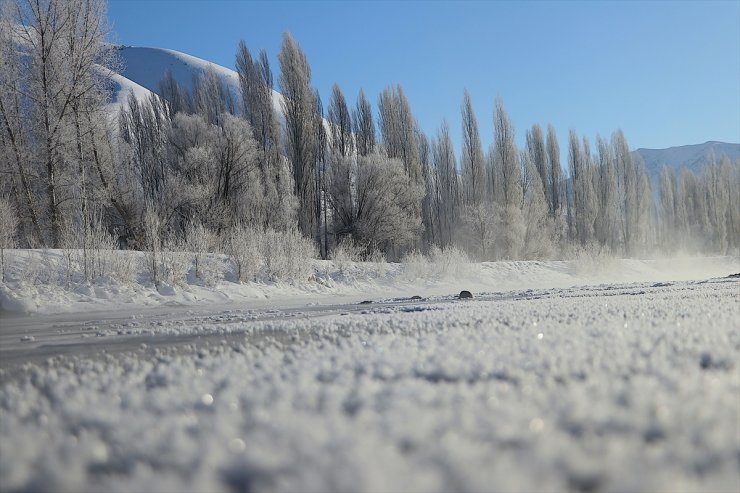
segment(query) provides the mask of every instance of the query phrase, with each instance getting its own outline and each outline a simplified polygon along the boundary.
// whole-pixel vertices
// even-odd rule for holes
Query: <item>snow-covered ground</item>
[[[738,491],[740,484],[740,280],[726,276],[739,271],[737,259],[686,259],[669,261],[555,262],[511,262],[457,266],[452,270],[420,265],[316,264],[316,280],[288,285],[184,286],[212,304],[132,309],[142,299],[118,300],[73,291],[68,302],[109,311],[59,314],[40,307],[31,317],[0,317],[0,491]],[[38,300],[53,299],[61,307],[61,287],[50,292],[28,286]],[[474,300],[456,300],[453,294],[462,289],[474,291]],[[226,289],[251,289],[260,295],[238,297]],[[17,286],[3,285],[6,298],[22,293]],[[151,286],[128,287],[155,294]],[[185,297],[174,290],[179,304]]]

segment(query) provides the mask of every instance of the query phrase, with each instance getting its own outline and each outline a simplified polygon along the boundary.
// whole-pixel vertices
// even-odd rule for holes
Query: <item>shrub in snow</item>
[[[438,277],[457,277],[466,275],[470,272],[471,264],[470,258],[464,251],[454,246],[441,249],[435,246],[430,251],[429,255],[431,264],[434,268],[434,271]]]
[[[134,268],[131,256],[117,250],[117,242],[113,235],[109,233],[101,216],[97,215],[85,229],[84,235],[81,261],[85,277],[88,280],[104,277],[109,277],[124,282],[130,281],[134,274]]]
[[[147,266],[152,282],[156,285],[160,278],[160,260],[162,247],[163,221],[153,207],[149,206],[144,213],[143,224],[147,254]]]
[[[407,254],[402,260],[404,266],[403,271],[403,277],[410,280],[428,277],[430,272],[429,263],[428,259],[422,253],[416,250]]]
[[[164,281],[170,285],[186,286],[188,283],[187,277],[190,270],[192,262],[189,254],[183,250],[183,243],[175,234],[170,232],[165,237],[158,258],[158,266],[160,274],[160,281]]]
[[[365,248],[357,242],[355,242],[351,236],[347,236],[336,246],[332,253],[330,258],[332,259],[337,267],[342,273],[354,262],[362,261]]]
[[[608,247],[595,242],[590,242],[585,245],[571,245],[566,249],[565,254],[566,258],[574,260],[573,265],[576,274],[583,275],[588,275],[597,273],[610,265],[615,260]]]
[[[273,280],[298,281],[307,280],[314,271],[309,260],[317,257],[316,246],[312,240],[301,235],[297,229],[285,231],[276,231],[269,228],[262,237],[262,250],[265,261],[266,275]]]
[[[442,249],[434,245],[427,256],[426,256],[417,251],[410,253],[403,259],[404,269],[404,276],[408,279],[434,279],[465,276],[469,273],[471,266],[471,261],[465,252],[456,247],[449,247]]]
[[[208,285],[214,285],[221,276],[220,267],[220,263],[218,257],[208,254],[216,251],[218,248],[219,240],[217,235],[198,221],[190,221],[186,226],[184,234],[185,238],[183,245],[183,249],[192,260],[194,267],[194,271],[196,278]]]
[[[257,229],[240,222],[238,222],[224,233],[222,240],[224,250],[234,264],[237,278],[240,282],[244,282],[255,281],[265,262],[261,251],[261,240],[262,233]]]
[[[15,248],[15,240],[19,222],[16,210],[12,203],[8,199],[0,197],[0,280],[5,281],[6,274],[5,249]]]
[[[304,281],[309,278],[313,271],[310,260],[317,257],[316,246],[311,240],[302,236],[297,229],[291,229],[284,231],[278,231],[270,228],[263,230],[238,223],[225,233],[222,239],[224,250],[234,265],[237,278],[242,282],[254,281],[261,277],[276,281]]]

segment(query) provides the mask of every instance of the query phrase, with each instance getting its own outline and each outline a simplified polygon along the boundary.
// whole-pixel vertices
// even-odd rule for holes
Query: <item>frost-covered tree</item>
[[[429,140],[422,130],[417,128],[416,136],[418,151],[422,172],[424,188],[424,193],[422,201],[421,213],[424,230],[423,238],[425,246],[439,244],[440,238],[440,233],[438,229],[439,205],[438,182],[437,172],[434,166],[432,148]]]
[[[594,188],[593,167],[588,139],[584,138],[582,147],[575,131],[571,129],[569,133],[569,149],[568,156],[569,168],[572,186],[572,206],[570,230],[573,239],[584,246],[592,242],[594,234],[594,222],[598,213],[598,204]]]
[[[383,144],[388,157],[400,159],[403,163],[406,172],[414,182],[420,183],[422,176],[415,136],[416,127],[409,103],[401,86],[397,85],[392,87],[386,87],[380,95],[378,103],[379,111],[379,126]]]
[[[343,94],[339,85],[335,83],[332,89],[332,95],[328,111],[328,120],[331,136],[330,144],[333,151],[338,153],[344,157],[354,154],[354,143],[352,133],[352,120]]]
[[[280,82],[283,97],[286,143],[285,151],[293,173],[294,191],[298,201],[298,222],[300,231],[304,234],[315,238],[318,234],[319,216],[316,206],[319,191],[316,186],[316,167],[318,148],[315,119],[316,105],[314,93],[310,86],[311,70],[304,53],[290,33],[285,33],[278,57],[281,69]]]
[[[315,158],[314,173],[316,186],[315,211],[318,219],[317,224],[318,237],[316,238],[320,245],[320,252],[322,260],[328,258],[328,236],[329,232],[328,223],[328,219],[329,207],[327,201],[327,157],[330,153],[329,146],[329,137],[325,125],[323,105],[318,90],[314,91],[315,110],[313,117],[313,126],[315,138]]]
[[[375,151],[376,143],[376,137],[371,106],[362,89],[360,89],[357,99],[356,105],[352,112],[352,121],[357,150],[357,154],[361,156],[365,156]]]
[[[245,43],[241,40],[237,53],[236,62],[241,98],[241,114],[249,122],[258,145],[259,156],[258,160],[260,168],[263,191],[265,213],[263,226],[285,231],[292,227],[295,221],[295,200],[293,194],[293,181],[284,158],[281,154],[280,126],[273,102],[273,77],[267,54],[264,50],[260,51],[258,58],[254,59]]]
[[[168,102],[168,108],[170,118],[173,118],[176,113],[193,113],[193,103],[191,95],[174,77],[171,70],[168,69],[158,84],[159,90],[159,95]]]
[[[546,143],[547,151],[547,167],[550,172],[550,176],[547,183],[548,192],[547,197],[550,208],[551,215],[555,218],[560,216],[564,195],[564,181],[562,169],[560,161],[560,149],[554,127],[548,124],[547,139]]]
[[[129,171],[132,199],[140,203],[157,204],[161,210],[164,206],[168,161],[168,136],[171,126],[167,104],[156,95],[151,95],[148,100],[141,102],[133,96],[129,98],[126,110],[120,113],[119,122],[120,143],[123,147],[120,152],[120,157],[124,162],[120,164]]]
[[[551,172],[549,168],[550,163],[547,157],[545,139],[541,128],[538,124],[534,124],[530,130],[526,134],[526,143],[528,155],[531,162],[535,168],[539,176],[539,181],[543,189],[543,193],[547,198],[548,192],[548,184],[551,179]]]
[[[672,175],[670,168],[663,166],[660,172],[660,200],[661,232],[661,243],[663,247],[668,250],[675,248],[677,227],[676,208],[674,197],[674,189]]]
[[[726,205],[725,213],[727,241],[727,253],[732,253],[737,254],[740,248],[740,160],[733,165],[727,155],[722,155],[720,161],[719,178],[720,182],[726,187],[725,197]]]
[[[0,197],[0,280],[6,282],[6,269],[5,250],[16,247],[16,238],[19,222],[15,206],[8,198]]]
[[[101,0],[6,0],[2,6],[2,28],[0,52],[3,56],[0,78],[3,88],[0,95],[0,113],[4,122],[4,141],[10,144],[11,150],[7,153],[15,162],[17,170],[15,192],[26,200],[16,201],[29,209],[22,215],[30,218],[37,240],[45,244],[58,246],[61,236],[61,221],[63,209],[74,202],[81,167],[77,146],[82,140],[68,134],[70,128],[75,128],[74,114],[90,109],[89,104],[103,105],[109,91],[102,67],[109,66],[113,58],[112,47],[104,42],[107,31],[105,16],[105,2]],[[74,159],[76,165],[69,166]]]
[[[525,233],[522,254],[524,258],[531,259],[548,258],[552,253],[555,246],[553,220],[549,215],[548,205],[545,195],[545,190],[541,182],[540,174],[531,157],[530,150],[521,153],[522,167],[522,176],[528,176],[527,180],[523,180],[523,199],[524,203],[522,212],[525,225]]]
[[[236,104],[233,95],[222,78],[218,75],[213,67],[209,66],[207,70],[195,76],[193,83],[193,102],[195,112],[202,116],[209,124],[218,124],[221,120],[223,115],[227,113],[235,114]]]
[[[485,161],[476,117],[469,92],[465,90],[461,111],[462,115],[462,156],[463,190],[462,196],[466,205],[473,206],[482,203],[485,192]]]
[[[440,233],[440,246],[445,247],[453,243],[455,232],[458,226],[460,201],[456,160],[448,123],[444,120],[432,144],[432,156],[437,179],[437,190],[439,206],[437,213],[438,229]]]
[[[421,218],[413,204],[420,202],[423,191],[422,187],[413,183],[405,173],[401,160],[391,159],[377,153],[358,157],[356,171],[354,167],[354,160],[334,153],[332,158],[331,175],[327,194],[329,203],[333,212],[335,233],[339,239],[338,244],[350,237],[357,245],[362,245],[366,253],[375,248],[391,255],[395,249],[411,245],[416,241],[421,231]],[[352,201],[347,200],[346,189],[351,189]],[[355,176],[349,185],[344,182],[348,176]]]
[[[619,240],[626,254],[631,256],[635,248],[636,240],[637,210],[637,197],[638,193],[637,182],[637,170],[622,130],[617,130],[612,136],[612,149],[617,175],[618,221]]]
[[[498,233],[496,237],[497,247],[499,256],[503,258],[518,258],[524,246],[524,238],[526,230],[522,213],[523,199],[521,180],[520,157],[516,147],[514,129],[505,110],[501,99],[497,97],[494,115],[494,142],[491,154],[493,181],[494,200],[497,205],[498,217]]]
[[[595,171],[594,184],[598,205],[598,211],[594,223],[594,234],[596,241],[614,251],[617,246],[617,239],[615,235],[617,229],[617,206],[616,187],[617,179],[614,161],[608,141],[598,136],[597,141],[597,148],[598,156]]]
[[[501,99],[497,97],[494,115],[494,137],[493,156],[496,170],[501,181],[500,196],[495,199],[503,206],[521,207],[522,202],[521,173],[519,161],[519,153],[516,147],[514,129]]]
[[[415,183],[406,173],[401,160],[386,157],[379,154],[372,154],[359,158],[356,195],[357,197],[356,208],[357,219],[353,234],[356,239],[370,245],[375,245],[384,252],[392,253],[398,249],[412,245],[417,241],[422,229],[421,218],[418,205],[421,201],[424,192],[422,185]]]

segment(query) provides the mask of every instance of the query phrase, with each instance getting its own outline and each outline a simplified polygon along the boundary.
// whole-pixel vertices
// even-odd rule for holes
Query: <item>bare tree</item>
[[[385,151],[389,157],[401,159],[404,164],[404,169],[414,182],[421,183],[421,169],[415,137],[416,126],[409,103],[401,86],[397,85],[393,87],[386,87],[380,95],[378,103],[379,109],[379,125]]]
[[[359,156],[365,156],[375,151],[376,143],[375,128],[373,119],[371,106],[361,88],[357,98],[356,106],[352,112],[353,127],[357,148],[357,152]]]
[[[477,205],[483,200],[485,188],[485,164],[478,126],[470,95],[466,88],[462,108],[462,118],[463,146],[462,150],[463,196],[466,205]]]
[[[562,169],[560,161],[560,149],[554,127],[548,124],[547,141],[547,152],[548,168],[550,172],[550,176],[547,182],[548,193],[547,198],[550,205],[550,212],[553,217],[559,216],[560,214],[564,196],[564,182]]]
[[[521,207],[522,203],[521,174],[519,162],[519,154],[515,144],[514,130],[501,99],[497,97],[494,115],[494,140],[493,155],[496,167],[501,178],[501,196],[497,198],[500,204],[508,206]]]
[[[539,124],[534,124],[530,130],[526,134],[526,142],[528,155],[531,162],[534,166],[539,176],[540,183],[543,188],[543,192],[547,197],[548,191],[548,184],[551,179],[551,172],[549,168],[550,163],[547,156],[545,141],[543,133]]]
[[[5,250],[16,247],[16,236],[19,223],[15,207],[9,199],[0,196],[0,281],[6,282],[6,269]]]
[[[37,236],[43,236],[40,241],[55,246],[59,244],[61,231],[61,209],[64,202],[69,202],[77,180],[73,176],[80,167],[70,168],[66,164],[75,155],[74,139],[67,139],[64,134],[71,125],[74,108],[93,100],[102,101],[97,95],[108,90],[99,67],[110,62],[112,48],[104,43],[107,30],[105,19],[105,1],[99,0],[8,0],[3,12],[3,21],[14,32],[2,36],[2,52],[7,55],[14,48],[20,55],[8,57],[10,63],[2,69],[2,79],[11,83],[3,86],[0,108],[5,124],[5,139],[10,142],[17,163],[19,158],[28,163],[18,166],[18,193],[25,194],[28,213]],[[38,175],[43,189],[44,201],[35,202],[29,182],[31,173]],[[36,144],[23,155],[24,141],[33,140]],[[21,128],[26,135],[21,137]],[[27,121],[18,123],[18,119]]]
[[[459,216],[459,198],[458,179],[456,161],[448,123],[444,120],[432,144],[432,155],[438,181],[437,189],[439,205],[438,220],[440,235],[440,246],[444,247],[452,244],[455,230],[458,224]]]
[[[283,97],[286,132],[286,153],[292,170],[294,182],[294,192],[299,202],[298,219],[300,231],[304,234],[314,238],[317,236],[319,219],[315,205],[318,192],[316,187],[315,172],[317,149],[315,119],[316,101],[310,86],[311,71],[305,55],[290,33],[285,33],[280,53],[278,57],[281,69],[280,81]]]
[[[331,147],[334,152],[338,152],[341,156],[346,157],[354,153],[354,144],[352,136],[352,120],[343,94],[340,87],[335,83],[332,89],[332,96],[328,111],[328,121],[331,133]]]

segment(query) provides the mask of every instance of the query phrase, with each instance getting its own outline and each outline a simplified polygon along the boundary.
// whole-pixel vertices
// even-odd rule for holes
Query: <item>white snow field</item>
[[[258,295],[235,295],[239,287],[186,286],[172,291],[180,304],[188,301],[178,290],[191,289],[210,305],[171,306],[150,300],[150,309],[137,303],[156,291],[141,284],[127,288],[139,293],[126,302],[73,291],[66,302],[84,307],[63,314],[58,288],[2,283],[4,302],[24,303],[23,295],[37,296],[31,317],[5,312],[0,321],[0,491],[552,491],[619,492],[623,491],[738,492],[740,481],[740,279],[726,277],[740,270],[737,258],[612,262],[604,268],[568,262],[510,262],[470,265],[452,272],[421,276],[422,266],[344,264],[316,263],[316,280],[286,286],[267,283],[244,286]],[[117,290],[101,281],[90,286],[90,293]],[[472,289],[473,300],[454,299],[459,289]],[[55,309],[39,305],[43,299],[53,300]]]

